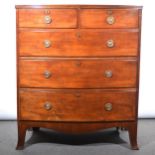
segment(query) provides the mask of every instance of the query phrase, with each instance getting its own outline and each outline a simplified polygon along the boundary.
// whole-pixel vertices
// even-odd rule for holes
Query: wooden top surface
[[[47,8],[111,8],[124,9],[133,8],[138,9],[142,9],[142,6],[130,5],[16,5],[15,7],[18,9],[28,9],[33,8],[40,9],[44,8],[42,9]]]

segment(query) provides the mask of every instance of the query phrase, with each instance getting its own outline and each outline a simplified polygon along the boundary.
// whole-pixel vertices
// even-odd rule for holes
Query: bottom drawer
[[[61,89],[53,90],[49,90],[27,89],[20,89],[19,113],[20,120],[29,120],[52,121],[77,121],[81,122],[90,121],[113,121],[130,120],[134,120],[136,115],[136,89],[118,90],[113,90],[91,89],[81,89],[71,90],[73,89],[65,90],[59,90]]]

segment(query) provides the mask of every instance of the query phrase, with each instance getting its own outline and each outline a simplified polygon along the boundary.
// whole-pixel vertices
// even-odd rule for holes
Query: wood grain
[[[18,142],[16,149],[19,150],[23,149],[24,147],[24,138],[26,134],[26,130],[31,128],[34,127],[40,127],[47,128],[58,131],[70,134],[74,134],[89,133],[99,130],[104,129],[115,127],[120,127],[125,128],[127,129],[129,133],[131,138],[130,139],[131,149],[136,150],[138,149],[137,143],[134,142],[137,142],[137,134],[134,133],[137,133],[137,122],[133,121],[123,121],[105,122],[87,122],[83,123],[73,122],[53,122],[45,121],[47,122],[41,121],[19,121],[19,126],[20,128],[19,133],[20,131]]]
[[[48,9],[49,13],[48,14],[46,13],[46,9],[20,9],[19,12],[19,27],[28,27],[51,28],[76,28],[77,26],[77,10],[73,9]],[[44,18],[46,15],[50,16],[52,18],[52,22],[50,24],[46,24],[44,21]]]
[[[121,92],[105,91],[99,90],[101,91],[95,91],[91,90],[78,92],[69,90],[67,91],[47,91],[41,90],[39,91],[20,91],[20,120],[31,120],[54,121],[72,121],[76,122],[91,121],[89,122],[96,121],[107,121],[134,120],[135,114],[135,107],[136,95],[134,91],[128,92]],[[112,111],[106,111],[104,107],[106,103],[112,103]],[[43,105],[47,102],[50,103],[52,107],[50,110],[46,110]]]
[[[19,33],[19,42],[20,46],[19,51],[20,56],[137,56],[138,50],[138,31],[131,30],[98,30],[100,29],[92,30],[80,30],[76,29],[76,30],[71,29],[63,30],[43,30],[45,31],[39,30],[28,30],[30,29],[25,30],[21,29]],[[114,47],[111,48],[107,47],[107,41],[112,39],[114,42]],[[51,41],[51,45],[49,48],[45,48],[44,44],[44,40],[48,40]]]
[[[103,8],[101,9],[117,9],[115,8],[120,9],[142,9],[143,6],[129,5],[82,5],[84,4],[80,5],[72,5],[62,4],[64,5],[60,4],[62,5],[16,5],[15,8],[18,9],[48,9],[52,8],[57,9],[55,8],[59,9],[57,8],[61,9],[63,8],[68,9],[72,8],[77,9],[87,8],[88,10],[88,8],[90,9],[94,8],[93,9],[99,8],[97,9],[101,8],[99,9]]]
[[[142,6],[102,5],[19,5],[15,8],[17,8],[16,26],[17,30],[17,80],[18,124],[18,141],[16,149],[24,149],[26,130],[30,128],[37,129],[41,127],[48,128],[67,133],[74,134],[93,132],[99,130],[114,127],[126,128],[129,133],[130,143],[132,149],[138,149],[137,140],[137,125],[138,103],[139,81],[140,49],[141,20],[142,10]],[[104,102],[111,102],[114,108],[110,111],[105,111],[104,106]],[[115,44],[113,48],[107,48],[106,43],[107,39],[113,39]],[[43,106],[48,99],[52,104],[52,109],[48,111]],[[43,42],[45,39],[49,39],[52,43],[49,48],[45,48]],[[106,78],[104,72],[108,69],[113,72],[112,78]],[[46,25],[43,18],[47,15],[52,18],[52,22]],[[113,16],[116,21],[112,24],[107,24],[107,17]],[[44,76],[44,71],[49,71],[52,73],[50,78],[46,79]]]
[[[117,60],[105,59],[77,59],[79,60],[73,59],[49,59],[35,60],[23,59],[19,62],[20,67],[19,71],[20,79],[20,87],[38,87],[61,88],[95,88],[118,87],[136,87],[136,69],[137,64],[136,60],[123,60],[115,59]],[[106,70],[110,70],[113,72],[113,76],[110,78],[105,77],[105,71],[108,71]],[[49,71],[51,73],[51,77],[47,79],[43,76],[45,71]]]
[[[130,9],[95,9],[81,9],[80,16],[81,28],[137,28],[138,26],[138,10]],[[106,20],[108,16],[112,16],[116,19],[115,20],[114,24],[108,24]],[[109,11],[113,12],[109,14]]]

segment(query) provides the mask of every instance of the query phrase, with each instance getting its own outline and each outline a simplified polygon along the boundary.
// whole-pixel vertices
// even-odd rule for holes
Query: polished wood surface
[[[85,90],[77,91],[79,90],[73,91],[70,90],[66,91],[61,90],[56,92],[48,90],[44,91],[45,90],[34,91],[29,90],[25,91],[20,91],[20,120],[30,120],[53,121],[72,121],[76,122],[93,121],[111,121],[130,120],[134,120],[135,116],[135,106],[136,96],[135,92],[131,91],[127,92],[122,92],[104,91],[100,90],[96,91],[92,90],[84,91]],[[112,110],[108,111],[104,108],[106,103],[112,103]],[[48,110],[44,107],[47,102],[51,105],[51,109]]]
[[[119,87],[136,87],[136,77],[137,61],[133,59],[129,60],[123,59],[124,60],[116,59],[61,59],[48,59],[36,60],[38,59],[31,60],[27,59],[23,59],[19,61],[20,68],[19,72],[20,80],[20,87],[33,87],[66,88],[101,88],[110,87],[114,88]],[[111,71],[113,75],[111,76],[113,77],[106,77],[105,72],[107,71]],[[52,75],[48,78],[45,77],[44,74],[47,70]]]
[[[135,10],[131,9],[112,9],[108,10],[98,9],[81,9],[80,17],[81,23],[81,28],[137,28],[138,26],[138,11],[136,8]],[[108,24],[106,20],[108,16],[112,16],[116,19],[115,20],[114,24]]]
[[[44,9],[23,9],[19,10],[19,27],[30,27],[47,28],[76,28],[77,24],[77,10],[73,9],[52,9],[48,10]],[[52,20],[51,23],[47,24],[44,21],[45,16],[50,16]]]
[[[88,29],[84,30],[74,29],[61,30],[55,29],[41,30],[31,29],[33,30],[25,29],[20,29],[19,32],[19,45],[20,43],[19,52],[20,56],[137,56],[138,52],[138,31],[136,30],[114,30],[112,29],[106,30],[94,29],[96,30]],[[107,45],[107,41],[112,39],[114,42],[114,47],[110,48]],[[45,40],[49,40],[51,42],[51,46],[47,48],[45,47],[44,42]]]
[[[130,144],[132,149],[138,149],[137,140],[137,124],[138,104],[139,82],[140,50],[141,21],[142,7],[138,6],[106,5],[18,5],[16,10],[17,34],[17,84],[18,138],[17,149],[24,149],[25,136],[27,129],[32,128],[34,132],[41,127],[52,129],[66,133],[73,133],[75,134],[93,132],[99,130],[114,127],[126,128],[129,133]]]
[[[130,141],[131,149],[136,150],[138,149],[137,142],[137,129],[136,131],[137,125],[135,121],[123,121],[105,122],[88,122],[84,123],[70,122],[51,122],[53,123],[46,121],[48,122],[38,121],[19,121],[19,127],[18,138],[19,140],[16,148],[17,150],[21,150],[24,149],[24,142],[26,133],[26,129],[27,130],[33,127],[40,127],[47,128],[58,131],[70,134],[76,134],[91,133],[91,132],[103,129],[111,128],[115,126],[119,126],[120,127],[125,128],[129,131],[130,135],[129,137]]]
[[[20,9],[48,9],[52,8],[57,9],[55,8],[59,9],[57,8],[61,9],[63,8],[68,9],[72,8],[77,9],[89,9],[87,8],[91,9],[93,8],[94,9],[98,8],[102,9],[100,8],[105,9],[117,9],[115,8],[120,9],[138,9],[140,11],[142,8],[142,6],[130,5],[87,5],[81,4],[83,5],[16,5],[15,8],[19,10]]]

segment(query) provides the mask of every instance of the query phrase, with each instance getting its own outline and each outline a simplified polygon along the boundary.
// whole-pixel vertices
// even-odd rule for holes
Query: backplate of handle
[[[52,44],[50,40],[44,40],[43,43],[45,48],[47,48],[51,47],[51,43]]]
[[[113,72],[110,70],[106,70],[104,73],[105,77],[107,78],[111,78],[113,76]]]
[[[115,19],[114,16],[111,15],[107,17],[106,20],[107,24],[111,25],[115,23]]]
[[[44,105],[44,109],[49,110],[53,109],[52,108],[52,104],[49,102],[45,102]]]
[[[46,72],[45,70],[43,74],[46,79],[50,78],[52,75],[52,73],[50,71],[46,70]]]
[[[112,104],[113,103],[105,103],[104,107],[106,111],[111,111],[113,107]]]
[[[45,16],[44,17],[44,22],[45,24],[49,24],[53,21],[52,20],[51,16],[47,15]]]

